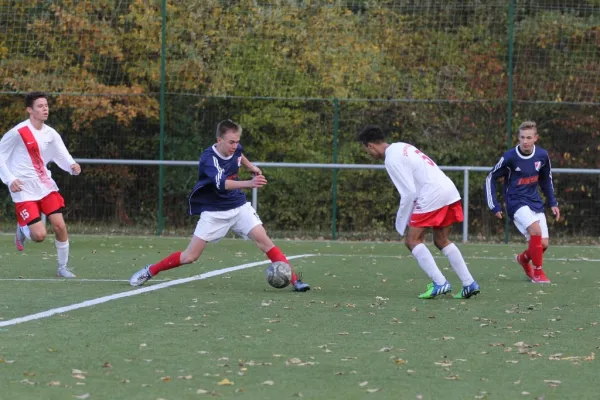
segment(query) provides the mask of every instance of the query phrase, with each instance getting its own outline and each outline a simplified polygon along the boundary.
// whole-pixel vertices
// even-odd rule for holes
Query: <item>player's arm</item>
[[[54,147],[54,155],[52,161],[56,163],[60,168],[69,173],[73,175],[78,175],[81,171],[81,167],[75,161],[67,149],[63,141],[61,136],[56,132],[54,132],[54,138],[52,142]]]
[[[560,217],[560,212],[558,207],[558,203],[555,196],[551,171],[551,165],[549,157],[545,161],[544,166],[540,169],[539,174],[539,184],[550,208],[558,221]]]
[[[242,165],[250,172],[254,175],[262,175],[262,173],[261,169],[256,166],[252,163],[242,154],[241,159],[241,165]]]
[[[492,170],[488,174],[485,181],[484,192],[487,204],[490,209],[498,218],[502,218],[502,208],[496,196],[496,181],[500,178],[504,177],[506,180],[508,177],[508,159],[503,155]]]
[[[222,191],[249,188],[258,188],[264,186],[267,182],[263,175],[256,175],[250,180],[240,181],[232,180],[228,180],[224,172],[213,159],[211,156],[201,158],[199,167],[201,176],[207,177],[215,186],[218,191]]]
[[[414,209],[414,202],[417,196],[413,175],[409,165],[403,165],[402,160],[394,159],[386,159],[385,166],[391,179],[401,196],[400,203],[396,218],[396,229],[400,235],[404,235],[407,226]]]
[[[17,192],[21,190],[21,182],[12,173],[8,168],[6,161],[11,155],[20,137],[17,133],[11,130],[0,138],[0,178],[4,184],[8,185],[12,192]]]

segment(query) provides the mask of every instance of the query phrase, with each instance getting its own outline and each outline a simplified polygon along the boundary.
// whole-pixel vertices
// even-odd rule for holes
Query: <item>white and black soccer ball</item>
[[[266,271],[266,279],[269,285],[275,288],[281,289],[287,287],[291,282],[292,274],[292,270],[291,266],[287,263],[281,261],[277,261],[270,264]]]

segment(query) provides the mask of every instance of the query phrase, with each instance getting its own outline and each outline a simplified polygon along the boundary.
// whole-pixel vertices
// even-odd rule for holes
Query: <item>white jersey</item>
[[[75,161],[67,150],[61,137],[54,129],[44,124],[41,130],[37,130],[31,123],[29,119],[17,125],[3,136],[0,141],[0,177],[3,183],[9,186],[16,178],[22,182],[22,190],[18,192],[10,192],[12,198],[15,203],[27,201],[37,201],[54,191],[59,191],[56,183],[51,177],[51,173],[46,166],[50,162],[54,162],[62,169],[72,174],[71,166]]]
[[[401,196],[399,208],[396,219],[396,229],[403,236],[411,214],[422,214],[440,209],[461,199],[460,195],[454,184],[432,160],[415,147],[406,143],[398,142],[390,145],[385,151],[385,168]]]

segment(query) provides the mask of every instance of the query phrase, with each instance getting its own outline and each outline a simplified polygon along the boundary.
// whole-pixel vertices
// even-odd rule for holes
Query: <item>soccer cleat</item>
[[[58,268],[57,273],[57,277],[68,278],[75,278],[76,276],[66,265]]]
[[[544,272],[542,268],[535,268],[533,272],[533,276],[531,280],[534,283],[551,283],[551,282]]]
[[[435,284],[434,282],[430,282],[427,286],[427,290],[423,293],[418,296],[418,298],[425,299],[432,299],[438,296],[451,292],[451,285],[447,280],[444,284],[440,285]]]
[[[529,260],[525,261],[521,256],[520,253],[519,255],[515,255],[514,258],[515,262],[516,262],[521,265],[525,273],[530,280],[533,280],[534,276],[534,269]]]
[[[474,282],[467,286],[463,286],[462,291],[453,297],[456,299],[467,299],[471,297],[480,293],[480,287],[476,281],[474,281]]]
[[[21,231],[20,227],[17,223],[17,227],[15,235],[15,244],[18,251],[23,251],[24,249],[25,242],[26,238],[25,234]]]
[[[143,268],[135,273],[133,275],[130,279],[130,285],[133,286],[140,286],[152,278],[152,276],[149,270],[150,265],[147,265],[147,266]]]
[[[303,282],[299,279],[293,284],[294,291],[299,292],[305,292],[310,290],[311,289],[309,284]]]

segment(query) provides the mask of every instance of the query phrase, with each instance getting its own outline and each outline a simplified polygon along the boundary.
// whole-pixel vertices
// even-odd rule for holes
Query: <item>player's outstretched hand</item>
[[[551,207],[551,209],[555,217],[556,221],[559,221],[560,217],[560,212],[559,208],[555,206],[556,207]]]
[[[81,172],[81,168],[79,164],[75,163],[76,164],[72,164],[71,167],[74,176],[75,175],[79,175]]]
[[[254,188],[259,188],[267,184],[267,182],[266,178],[262,175],[255,175],[250,182],[251,182],[251,187]]]
[[[498,211],[500,212],[495,213],[496,218],[501,219],[503,218],[502,213],[502,211]]]
[[[21,181],[17,178],[10,184],[9,188],[11,192],[19,192],[23,189],[23,185]]]

